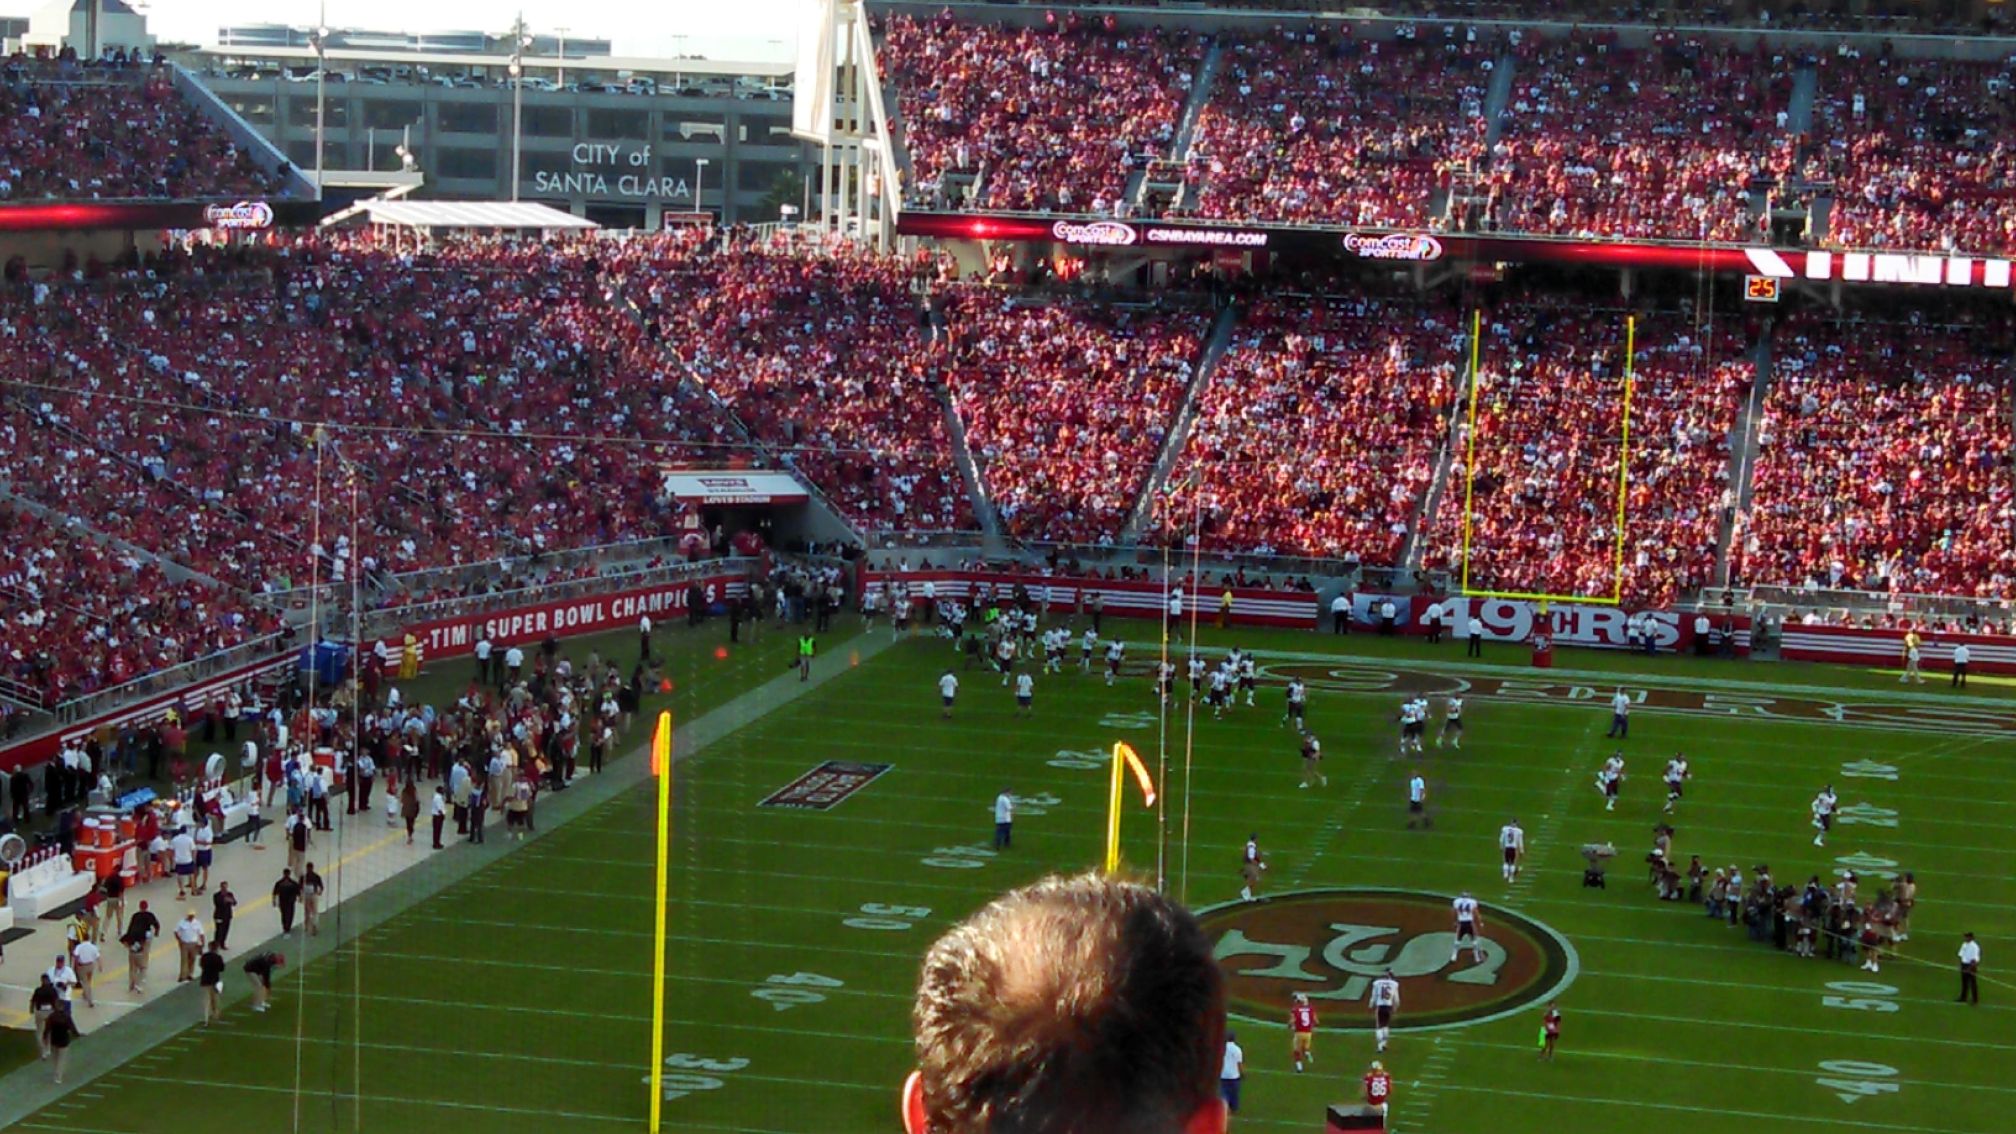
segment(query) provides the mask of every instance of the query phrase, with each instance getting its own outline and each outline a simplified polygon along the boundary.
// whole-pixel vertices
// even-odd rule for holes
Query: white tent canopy
[[[544,204],[478,201],[438,201],[366,200],[329,218],[323,224],[363,223],[421,229],[542,230],[594,230],[601,227],[594,222]]]

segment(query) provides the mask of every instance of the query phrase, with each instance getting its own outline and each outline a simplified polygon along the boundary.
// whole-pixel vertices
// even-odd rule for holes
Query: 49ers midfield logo
[[[1467,943],[1458,960],[1450,962],[1454,939],[1450,898],[1401,890],[1330,889],[1287,893],[1254,902],[1236,902],[1199,912],[1227,981],[1230,1012],[1262,1023],[1284,1020],[1294,992],[1305,993],[1323,1012],[1322,1025],[1329,1029],[1369,1029],[1373,1022],[1366,1003],[1371,981],[1390,968],[1401,983],[1401,1009],[1394,1022],[1397,1029],[1427,1029],[1474,1024],[1499,1019],[1557,995],[1574,980],[1580,965],[1573,947],[1556,931],[1511,911],[1484,906],[1483,960],[1474,960]]]

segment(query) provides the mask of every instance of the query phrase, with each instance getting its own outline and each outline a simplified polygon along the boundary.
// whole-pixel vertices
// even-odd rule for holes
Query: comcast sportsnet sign
[[[1467,945],[1454,963],[1455,939],[1450,897],[1398,890],[1330,889],[1287,893],[1252,902],[1235,902],[1198,912],[1226,979],[1230,1013],[1258,1022],[1278,1023],[1285,1019],[1295,992],[1307,994],[1327,1029],[1369,1030],[1374,1023],[1366,1003],[1372,981],[1390,969],[1401,984],[1401,1005],[1393,1026],[1415,1030],[1463,1026],[1500,1019],[1556,997],[1574,981],[1580,962],[1570,943],[1553,929],[1516,913],[1489,905],[1482,907],[1483,960],[1475,960]]]
[[[206,206],[203,213],[205,224],[210,228],[224,230],[258,230],[272,227],[275,221],[275,212],[269,204],[259,201],[243,201],[233,204],[224,205],[216,204]]]

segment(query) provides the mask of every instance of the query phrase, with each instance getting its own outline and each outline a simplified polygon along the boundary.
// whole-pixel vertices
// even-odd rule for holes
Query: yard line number
[[[945,869],[970,869],[982,867],[986,861],[995,857],[996,853],[991,847],[979,844],[934,847],[930,855],[919,860],[924,865]]]
[[[1899,1011],[1899,1004],[1892,999],[1898,992],[1897,988],[1882,983],[1854,981],[1837,981],[1826,984],[1828,990],[1842,995],[1823,996],[1822,1004],[1826,1007],[1848,1010],[1893,1013]]]
[[[932,911],[929,907],[894,905],[870,902],[860,905],[858,916],[847,917],[842,921],[843,926],[856,929],[880,931],[902,931],[912,929],[918,920],[929,917]]]
[[[726,1085],[721,1075],[731,1075],[749,1066],[749,1059],[739,1057],[722,1060],[711,1059],[688,1053],[674,1053],[664,1059],[665,1071],[661,1080],[662,1100],[670,1101],[698,1093],[717,1090]],[[647,1074],[642,1081],[648,1086],[651,1080]]]
[[[751,992],[752,997],[767,1002],[777,1011],[786,1011],[799,1007],[824,1002],[827,998],[824,992],[815,990],[836,990],[844,987],[843,981],[813,973],[798,972],[790,974],[777,974],[769,976],[764,984]]]
[[[1819,1067],[1826,1075],[1815,1079],[1816,1084],[1834,1092],[1843,1102],[1851,1105],[1871,1096],[1898,1093],[1901,1088],[1896,1079],[1898,1070],[1885,1064],[1851,1060],[1831,1060],[1820,1063]]]

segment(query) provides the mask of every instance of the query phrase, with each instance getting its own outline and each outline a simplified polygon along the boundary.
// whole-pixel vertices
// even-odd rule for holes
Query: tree
[[[800,172],[794,169],[779,173],[757,207],[757,216],[753,219],[759,223],[787,219],[783,211],[784,205],[796,210],[801,209],[806,199],[806,180]],[[805,217],[797,216],[798,220],[803,221]]]

